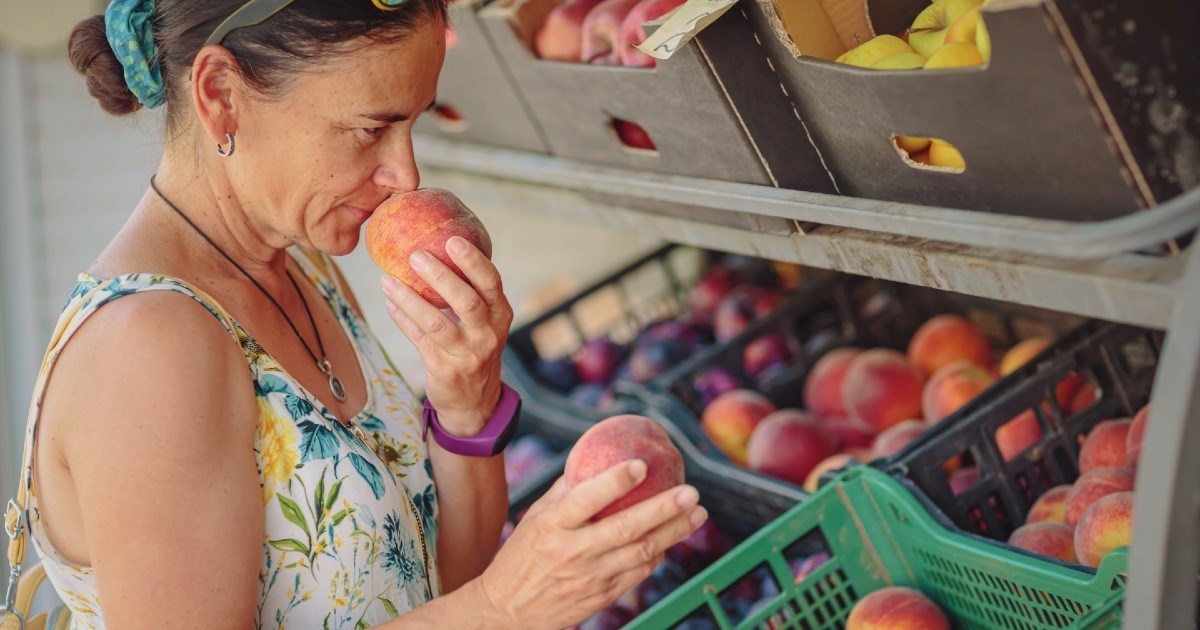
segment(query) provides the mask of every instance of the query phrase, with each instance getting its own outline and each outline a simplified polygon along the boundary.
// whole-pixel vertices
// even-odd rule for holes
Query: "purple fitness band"
[[[432,429],[435,440],[443,449],[456,454],[475,457],[490,457],[498,454],[505,448],[515,432],[521,407],[521,399],[518,393],[506,384],[501,383],[501,393],[499,401],[492,415],[481,432],[473,436],[463,437],[455,436],[445,431],[438,421],[437,412],[427,399],[423,411],[424,427],[423,436],[427,439],[430,429]]]

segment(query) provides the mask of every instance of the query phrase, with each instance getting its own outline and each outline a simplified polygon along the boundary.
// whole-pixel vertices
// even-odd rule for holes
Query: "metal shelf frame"
[[[1200,225],[1200,188],[1150,211],[1092,224],[993,215],[623,170],[533,154],[418,136],[414,148],[426,182],[452,189],[468,203],[658,237],[664,240],[997,299],[1168,331],[1153,390],[1154,417],[1144,439],[1148,456],[1142,458],[1136,487],[1135,522],[1124,627],[1128,630],[1194,627],[1200,570],[1200,432],[1200,256],[1188,250],[1172,256],[1134,254],[1190,232]]]

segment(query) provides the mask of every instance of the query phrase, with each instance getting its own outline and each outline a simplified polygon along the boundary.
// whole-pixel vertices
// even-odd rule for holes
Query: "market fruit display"
[[[1057,486],[1048,490],[1037,499],[1028,511],[1025,525],[1013,532],[1008,544],[1039,554],[1096,568],[1106,555],[1116,549],[1129,545],[1132,539],[1134,474],[1132,466],[1136,464],[1137,457],[1130,458],[1131,452],[1140,451],[1140,438],[1130,442],[1131,427],[1136,427],[1139,436],[1148,420],[1150,406],[1146,405],[1135,414],[1136,420],[1120,419],[1098,422],[1087,435],[1081,447],[1080,455],[1081,469],[1084,453],[1102,454],[1106,457],[1101,463],[1125,462],[1118,465],[1091,468],[1080,475],[1073,484]],[[1113,451],[1115,443],[1119,443],[1124,451],[1119,459]],[[1064,547],[1069,539],[1070,551]]]
[[[599,520],[616,513],[684,482],[684,470],[682,458],[664,429],[655,420],[635,415],[621,415],[608,418],[594,425],[585,432],[572,447],[566,459],[564,475],[567,487],[571,488],[624,461],[639,459],[647,465],[646,478],[631,491],[596,514],[594,518]]]
[[[833,347],[824,351],[805,371],[791,348],[809,345],[807,340],[793,342],[780,333],[765,333],[744,343],[741,372],[762,391],[740,387],[738,378],[719,365],[698,372],[691,383],[704,406],[699,412],[701,428],[717,448],[736,464],[813,490],[821,474],[851,463],[893,456],[932,427],[996,384],[1000,369],[997,358],[1010,373],[1041,354],[1054,341],[1047,337],[1033,337],[999,349],[969,321],[958,314],[946,313],[931,317],[919,326],[902,351],[891,348]],[[1026,410],[998,429],[995,441],[1006,461],[1018,456],[1041,441],[1044,431],[1035,410]],[[727,311],[739,304],[746,310],[747,294],[715,275],[693,292],[693,303],[710,307],[720,295]],[[804,375],[802,394],[804,409],[779,408],[765,394],[773,390],[773,374],[794,374],[798,369]],[[1084,378],[1074,374],[1059,383],[1059,403],[1085,384]],[[979,476],[974,469],[957,476],[955,482],[960,491],[970,487]],[[949,474],[966,463],[961,456],[944,464]],[[791,419],[785,424],[764,421],[772,413]]]
[[[676,366],[711,347],[716,341],[718,326],[722,336],[738,333],[752,321],[768,314],[779,305],[784,295],[784,282],[772,264],[764,260],[728,255],[717,258],[701,273],[687,296],[685,310],[673,316],[651,321],[632,334],[632,339],[623,343],[604,336],[585,340],[570,355],[535,359],[530,367],[538,381],[580,405],[606,412],[613,411],[614,389],[621,383],[647,384]],[[790,360],[790,350],[768,339],[746,353],[747,367],[765,374],[771,367]],[[739,386],[735,376],[718,369],[697,378],[697,390],[704,392],[706,403]],[[622,331],[623,338],[631,333]]]
[[[448,308],[445,300],[417,274],[410,264],[410,256],[417,251],[424,251],[436,258],[465,280],[465,276],[446,252],[446,241],[455,236],[462,237],[490,258],[492,254],[492,245],[489,234],[477,216],[451,192],[438,188],[424,188],[393,195],[376,208],[367,224],[365,232],[366,249],[372,261],[387,273],[416,290],[422,298],[438,308]]]

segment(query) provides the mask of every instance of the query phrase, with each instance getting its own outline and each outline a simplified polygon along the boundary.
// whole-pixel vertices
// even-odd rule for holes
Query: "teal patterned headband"
[[[131,91],[145,108],[156,108],[165,101],[165,88],[157,58],[158,50],[153,37],[151,21],[154,10],[154,0],[111,0],[105,13],[106,38],[123,68],[125,80]],[[260,23],[292,3],[295,0],[248,0],[245,4],[223,21],[206,41],[206,45],[221,43],[228,34],[234,30]],[[408,0],[370,0],[379,10],[390,11],[400,8]]]
[[[139,102],[146,108],[154,108],[164,104],[165,90],[157,58],[158,50],[153,38],[151,19],[154,8],[154,0],[114,0],[108,4],[105,14],[106,37],[116,57],[122,66],[126,83]]]

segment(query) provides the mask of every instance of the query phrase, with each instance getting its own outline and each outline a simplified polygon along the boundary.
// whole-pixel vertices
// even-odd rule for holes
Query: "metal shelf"
[[[1148,221],[1146,212],[1121,219],[1117,231],[1112,222],[1085,224],[997,216],[621,170],[533,154],[418,137],[415,148],[425,181],[453,189],[471,205],[483,204],[683,243],[1030,305],[1112,321],[1165,329],[1169,324],[1187,255],[1159,256],[1125,253],[1079,260],[1078,253],[1109,251],[1119,243],[1141,247],[1184,233],[1200,221],[1200,197],[1177,200],[1176,206],[1155,209],[1156,221]],[[1076,259],[1046,256],[1076,254]]]

